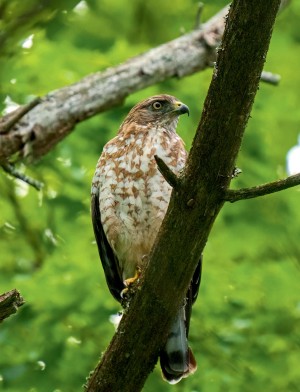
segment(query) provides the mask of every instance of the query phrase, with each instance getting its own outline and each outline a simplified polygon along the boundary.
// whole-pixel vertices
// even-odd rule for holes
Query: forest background
[[[189,149],[197,125],[213,69],[181,79],[172,79],[130,95],[124,105],[92,118],[78,125],[75,131],[41,159],[26,168],[26,173],[45,183],[44,189],[40,192],[0,172],[0,293],[17,287],[27,302],[16,315],[5,321],[0,328],[0,390],[13,392],[78,391],[112,337],[114,329],[110,319],[120,309],[107,289],[93,236],[89,210],[91,180],[97,160],[105,143],[115,135],[122,120],[133,105],[142,99],[158,93],[168,93],[176,96],[190,107],[192,116],[180,118],[178,131]],[[270,196],[226,205],[217,219],[205,250],[202,286],[192,316],[190,340],[198,362],[198,370],[195,375],[175,386],[170,386],[161,380],[159,368],[152,373],[144,387],[145,391],[203,392],[226,391],[300,391],[300,323],[300,252],[299,237],[300,229],[299,186]],[[130,2],[101,0],[52,2],[11,0],[0,2],[0,13],[2,37],[0,41],[0,102],[2,113],[56,89],[75,82],[87,75],[112,66],[193,29],[198,5],[196,1],[166,1],[158,3],[135,0]],[[299,28],[300,4],[294,1],[278,16],[265,69],[281,75],[281,82],[277,87],[261,82],[237,164],[243,171],[231,185],[238,188],[252,186],[286,176],[286,153],[296,144],[300,119]],[[205,4],[201,20],[206,20],[227,4],[220,0]],[[42,12],[34,13],[41,6]]]

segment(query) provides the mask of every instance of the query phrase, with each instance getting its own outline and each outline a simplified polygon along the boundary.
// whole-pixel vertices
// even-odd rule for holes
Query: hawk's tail
[[[196,371],[197,367],[196,361],[192,352],[188,345],[187,335],[188,333],[188,326],[186,322],[185,307],[183,306],[179,311],[173,324],[165,345],[160,355],[160,363],[164,379],[172,384],[179,382],[182,378],[187,377]]]

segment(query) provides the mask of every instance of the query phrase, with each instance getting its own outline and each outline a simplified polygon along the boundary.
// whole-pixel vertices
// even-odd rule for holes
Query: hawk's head
[[[132,108],[125,120],[121,126],[121,130],[125,126],[127,127],[131,122],[140,126],[145,126],[149,125],[157,127],[163,127],[169,130],[175,130],[178,121],[178,117],[182,114],[189,113],[189,108],[184,104],[172,96],[164,94],[160,95],[153,96],[139,103]]]

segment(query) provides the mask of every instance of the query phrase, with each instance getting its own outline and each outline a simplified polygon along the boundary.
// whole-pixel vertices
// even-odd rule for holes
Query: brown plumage
[[[149,254],[167,209],[172,189],[159,172],[153,155],[158,155],[175,173],[179,173],[185,164],[186,154],[183,142],[176,132],[176,128],[179,116],[184,113],[188,113],[188,107],[169,95],[158,95],[145,100],[133,107],[122,124],[116,137],[106,144],[98,162],[92,185],[92,217],[95,235],[108,286],[113,296],[120,302],[121,294],[125,287],[124,282],[134,276],[138,268],[143,268],[144,256]],[[161,353],[161,365],[164,378],[173,384],[196,370],[196,363],[192,353],[187,344],[187,338],[192,305],[197,295],[200,282],[201,268],[201,261],[195,273],[185,303],[176,316],[165,346]]]

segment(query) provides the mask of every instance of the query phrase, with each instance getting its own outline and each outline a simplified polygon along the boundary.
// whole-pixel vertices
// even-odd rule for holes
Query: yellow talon
[[[130,278],[124,280],[123,282],[126,287],[122,290],[120,294],[121,298],[124,298],[124,296],[129,290],[129,286],[130,286],[135,282],[137,281],[140,275],[141,271],[139,267],[137,267],[136,271],[134,276]]]
[[[141,273],[141,271],[139,267],[137,267],[136,271],[134,276],[130,278],[124,280],[123,282],[126,287],[128,287],[134,283],[139,277]]]
[[[123,284],[124,283],[126,287],[130,286],[132,284],[139,278],[140,273],[137,269],[136,272],[134,276],[125,280],[124,280]]]
[[[123,299],[125,295],[129,290],[127,287],[123,289],[120,294],[120,297]]]

